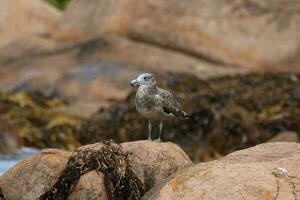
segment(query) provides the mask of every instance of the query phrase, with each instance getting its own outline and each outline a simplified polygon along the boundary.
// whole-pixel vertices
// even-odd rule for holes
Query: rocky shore
[[[0,177],[0,186],[3,190],[4,195],[6,200],[13,199],[43,199],[64,199],[69,196],[69,199],[111,199],[110,193],[115,199],[121,194],[123,199],[139,199],[144,193],[167,177],[173,173],[191,165],[192,162],[180,147],[172,143],[161,143],[145,141],[135,141],[137,142],[122,143],[120,146],[113,143],[97,143],[81,147],[78,151],[72,153],[67,151],[53,149],[43,151],[20,162]],[[55,190],[50,188],[56,184],[61,185]],[[63,189],[69,183],[70,190]],[[98,156],[103,157],[95,160]],[[119,192],[115,189],[120,188]],[[122,195],[130,195],[127,197]]]
[[[173,175],[161,184],[155,187],[142,198],[145,199],[154,199],[158,200],[169,199],[221,199],[225,200],[252,199],[262,199],[260,200],[276,199],[281,200],[298,199],[300,195],[300,170],[299,166],[300,162],[299,156],[300,150],[300,143],[278,143],[273,143],[261,144],[257,146],[232,153],[218,160],[206,163],[200,163],[186,169],[178,173]]]
[[[145,141],[135,141],[118,145],[113,143],[98,143],[84,146],[74,152],[51,149],[32,156],[16,165],[0,177],[0,185],[5,200],[30,199],[95,199],[141,199],[185,199],[230,199],[253,198],[265,200],[270,199],[297,199],[300,194],[299,168],[300,144],[279,142],[275,143],[267,143],[243,150],[235,152],[217,160],[205,163],[193,164],[185,153],[176,145],[172,143],[161,143]]]
[[[271,140],[295,142],[299,141],[300,92],[299,88],[300,76],[296,74],[254,74],[217,78],[204,81],[192,76],[177,74],[167,77],[160,77],[161,86],[170,90],[179,97],[184,109],[192,115],[191,120],[175,120],[166,125],[163,137],[163,141],[171,141],[181,146],[190,157],[195,162],[215,159],[237,150],[250,147],[257,144]],[[0,148],[1,152],[15,151],[18,146],[28,146],[38,148],[54,148],[73,149],[82,145],[112,139],[119,143],[140,140],[147,138],[147,121],[136,112],[134,105],[134,91],[132,91],[125,100],[113,101],[109,107],[100,109],[87,118],[77,117],[60,109],[69,103],[58,97],[47,97],[43,93],[33,92],[2,93],[0,101],[1,111],[0,118],[2,129],[1,135],[3,144]],[[287,131],[294,132],[289,134],[283,134]]]
[[[0,200],[37,199],[213,199],[278,199],[287,200],[300,198],[299,146],[300,130],[300,11],[299,0],[271,0],[267,1],[251,0],[218,1],[202,0],[92,0],[70,0],[64,10],[60,10],[41,0],[0,0],[0,155],[1,164],[4,156],[17,158],[12,162],[25,158],[18,154],[20,149],[33,148],[37,153],[19,162],[0,177]],[[147,136],[147,121],[137,114],[134,104],[134,89],[130,88],[129,81],[141,72],[155,73],[159,86],[171,91],[191,116],[190,120],[174,120],[164,126],[163,143],[144,141]]]

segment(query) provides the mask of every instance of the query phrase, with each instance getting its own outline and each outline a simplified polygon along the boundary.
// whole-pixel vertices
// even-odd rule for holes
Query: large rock
[[[33,90],[44,91],[49,94],[57,94],[67,99],[71,103],[71,107],[66,108],[74,114],[78,114],[82,116],[87,116],[96,111],[99,106],[105,106],[109,104],[111,99],[118,100],[124,100],[130,90],[129,81],[138,74],[146,71],[155,73],[159,79],[163,74],[176,73],[192,74],[202,78],[214,77],[223,75],[227,75],[246,72],[243,70],[238,70],[200,61],[192,56],[188,56],[178,52],[166,50],[162,48],[133,41],[117,36],[101,36],[101,37],[69,47],[58,49],[52,52],[41,54],[26,50],[26,52],[31,52],[33,55],[18,59],[14,58],[14,53],[10,53],[12,48],[17,45],[9,46],[0,56],[4,54],[13,59],[1,65],[1,61],[6,61],[0,58],[0,65],[5,67],[0,68],[0,90]],[[12,68],[15,70],[12,74]]]
[[[0,179],[0,186],[3,190],[6,200],[31,199],[35,199],[38,197],[53,185],[60,174],[63,170],[69,158],[72,154],[71,152],[56,150],[48,150],[40,153],[20,162],[3,175]],[[137,171],[136,172],[143,183],[143,189],[148,190],[156,184],[160,183],[165,178],[175,172],[192,164],[192,163],[185,153],[176,145],[172,143],[161,143],[145,141],[135,141],[137,142],[123,143],[122,146],[124,152],[133,152],[130,156]],[[107,195],[105,191],[104,184],[103,174],[91,171],[82,176],[69,197],[69,199],[107,199]],[[82,148],[87,148],[98,149],[102,147],[100,143],[84,146]]]
[[[0,45],[0,65],[5,65],[22,58],[27,57],[32,57],[34,55],[54,49],[59,43],[51,38],[51,33],[58,30],[58,21],[61,17],[61,12],[56,9],[45,2],[38,0],[4,0],[0,2],[0,38],[1,36]]]
[[[175,200],[178,199],[184,200],[199,199],[209,199],[213,200],[220,199],[224,200],[251,199],[255,199],[266,200],[271,199],[286,200],[299,198],[300,194],[300,143],[281,143],[269,143],[263,144],[247,149],[235,152],[225,157],[218,160],[206,163],[201,163],[186,169],[170,178],[163,184],[154,188],[144,196],[144,199],[154,199],[158,200],[171,199]]]
[[[2,0],[0,3],[0,33],[1,37],[6,36],[18,36],[39,35],[48,34],[52,29],[57,28],[58,20],[61,16],[61,12],[57,10],[53,7],[42,1],[38,0]],[[2,39],[1,42],[6,41]]]
[[[291,131],[284,131],[282,132],[281,132],[277,135],[270,139],[268,142],[299,142],[299,138],[297,132]]]
[[[214,2],[207,0],[189,0],[185,1],[177,0],[164,1],[160,0],[155,1],[147,0],[116,0],[112,1],[94,0],[88,6],[84,0],[74,0],[70,4],[62,20],[64,27],[71,32],[77,32],[91,38],[104,33],[114,33],[171,50],[179,51],[213,63],[221,63],[227,65],[250,68],[255,70],[272,68],[283,70],[292,68],[299,70],[300,61],[299,59],[300,37],[298,33],[300,20],[299,7],[300,5],[297,0],[293,0],[283,3],[279,0],[267,1],[251,0],[246,2],[241,0]]]
[[[140,73],[145,71],[152,72],[158,75],[167,74],[171,72],[191,74],[201,78],[206,78],[247,72],[251,70],[272,70],[276,68],[284,70],[299,70],[299,35],[296,30],[299,19],[297,0],[286,1],[283,7],[278,0],[263,2],[252,0],[245,3],[238,1],[211,2],[207,0],[197,1],[193,0],[183,1],[176,0],[166,1],[158,0],[154,1],[144,0],[94,0],[87,3],[82,0],[71,1],[67,9],[63,14],[41,1],[7,0],[1,2],[1,12],[9,15],[0,15],[0,22],[6,22],[1,25],[0,58],[0,90],[38,90],[46,93],[57,94],[68,99],[72,105],[64,110],[83,116],[88,116],[100,106],[104,107],[110,104],[110,99],[124,99],[129,91],[128,80]],[[286,13],[286,19],[282,18],[282,13]],[[282,24],[286,24],[286,28],[282,28]],[[285,19],[288,23],[282,23]]]

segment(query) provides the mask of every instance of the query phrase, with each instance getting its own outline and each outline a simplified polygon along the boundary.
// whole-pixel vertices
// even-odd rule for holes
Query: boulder
[[[40,54],[47,51],[52,50],[59,44],[55,40],[51,39],[51,33],[58,30],[58,21],[62,16],[61,12],[43,1],[37,0],[4,0],[0,2],[0,35],[1,39],[0,44],[0,65],[4,66],[9,63],[25,57],[31,57],[36,54]]]
[[[44,91],[61,95],[71,101],[71,106],[65,109],[76,114],[88,116],[100,106],[107,106],[111,99],[123,100],[128,93],[128,81],[137,74],[146,71],[152,72],[158,75],[173,73],[191,74],[203,79],[206,78],[245,73],[257,70],[278,70],[299,71],[299,36],[297,26],[299,21],[299,17],[297,0],[292,0],[283,4],[278,0],[264,2],[253,0],[245,2],[241,0],[218,2],[188,0],[184,1],[176,0],[166,1],[158,0],[154,1],[146,0],[92,0],[87,5],[85,0],[72,0],[63,14],[44,2],[35,0],[26,1],[22,0],[3,0],[0,5],[0,13],[9,13],[5,15],[0,15],[0,34],[2,39],[0,43],[0,90],[17,89],[23,89]]]
[[[299,138],[297,133],[293,131],[285,131],[278,133],[278,134],[269,140],[268,142],[299,142]]]
[[[279,143],[267,143],[258,145],[247,149],[234,152],[218,160],[206,163],[200,163],[173,175],[160,185],[156,186],[145,195],[142,199],[154,199],[158,200],[169,199],[179,199],[183,200],[188,199],[209,199],[213,200],[218,199],[226,200],[249,199],[258,199],[262,200],[275,199],[281,200],[296,199],[300,196],[300,167],[300,143],[277,142]]]
[[[12,154],[17,153],[17,152],[21,145],[22,147],[22,142],[19,136],[15,126],[11,124],[0,123],[0,154]]]
[[[22,161],[7,171],[0,179],[0,186],[3,190],[6,200],[31,199],[35,199],[48,190],[55,182],[64,169],[72,153],[67,151],[57,150],[46,150],[42,152]],[[131,152],[130,158],[137,171],[138,177],[143,182],[143,189],[148,190],[156,184],[160,183],[163,179],[179,170],[191,165],[192,163],[186,154],[176,145],[172,143],[161,143],[146,141],[138,141],[134,142],[124,143],[121,145],[124,152]],[[105,189],[103,174],[95,171],[90,171],[82,176],[70,194],[69,199],[108,199]],[[83,146],[81,149],[87,148],[98,149],[102,147],[102,143],[97,143],[91,145]]]
[[[2,0],[0,3],[0,33],[1,37],[6,36],[16,36],[37,35],[41,35],[46,34],[55,29],[58,24],[58,21],[61,16],[61,12],[57,10],[53,7],[42,1],[38,0]],[[4,41],[3,39],[0,41]]]
[[[68,100],[70,104],[66,110],[74,114],[86,117],[97,110],[99,106],[104,107],[110,104],[111,99],[118,100],[124,100],[130,91],[129,81],[138,74],[144,72],[151,72],[156,74],[158,78],[164,75],[172,73],[192,74],[202,78],[217,77],[223,75],[229,75],[245,73],[245,70],[239,70],[228,67],[225,68],[221,65],[217,65],[200,61],[194,57],[185,55],[179,52],[171,51],[155,46],[145,44],[117,36],[102,36],[95,39],[83,42],[70,47],[59,48],[49,52],[43,50],[42,54],[27,49],[26,51],[31,56],[22,56],[22,53],[15,57],[16,50],[12,50],[15,46],[22,45],[21,49],[25,46],[20,43],[11,45],[0,52],[0,66],[6,66],[0,69],[0,89],[5,91],[10,90],[34,90],[43,91],[48,94],[56,94]],[[10,59],[1,59],[2,54],[4,57]],[[35,50],[39,51],[40,45]]]
[[[241,0],[214,2],[207,0],[189,0],[185,1],[177,0],[166,1],[162,0],[153,1],[149,0],[116,0],[112,1],[94,0],[88,6],[84,0],[75,0],[70,3],[61,21],[70,33],[77,32],[86,38],[90,38],[107,33],[122,35],[128,38],[174,51],[178,51],[193,56],[211,63],[220,63],[226,65],[259,70],[275,69],[280,70],[294,69],[299,71],[299,51],[300,37],[298,33],[298,24],[300,23],[299,4],[297,0],[292,0],[283,4],[280,0],[267,1],[251,0],[246,2]]]

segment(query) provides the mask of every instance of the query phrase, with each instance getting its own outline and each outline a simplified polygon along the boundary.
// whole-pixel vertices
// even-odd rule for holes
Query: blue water
[[[24,147],[20,149],[17,154],[11,155],[0,155],[0,176],[4,174],[8,169],[20,161],[28,157],[33,154],[38,152],[39,150],[32,148]]]

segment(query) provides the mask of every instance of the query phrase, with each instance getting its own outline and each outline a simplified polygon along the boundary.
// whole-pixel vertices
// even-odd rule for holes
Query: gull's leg
[[[149,135],[148,136],[148,140],[152,140],[151,137],[152,124],[150,120],[148,122],[148,129]]]
[[[159,143],[161,141],[161,137],[163,125],[163,123],[164,122],[160,121],[159,128],[159,136],[157,140]]]

